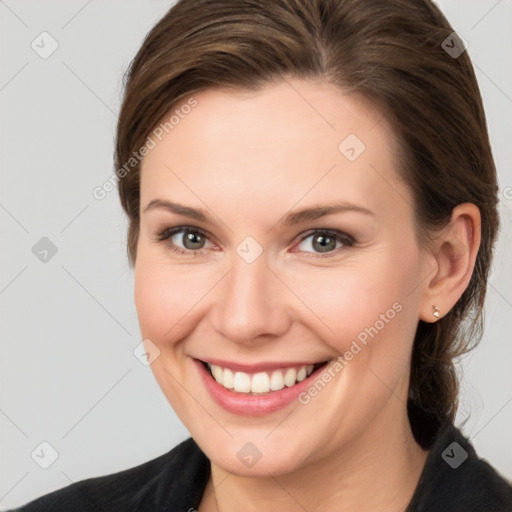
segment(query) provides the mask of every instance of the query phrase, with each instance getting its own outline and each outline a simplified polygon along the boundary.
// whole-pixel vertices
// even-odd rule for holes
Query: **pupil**
[[[189,249],[196,249],[201,248],[201,244],[203,241],[201,235],[197,233],[192,232],[188,232],[185,236],[184,241],[184,245]],[[189,246],[189,242],[190,244],[194,245],[192,247]],[[192,244],[198,244],[200,246],[195,245]]]
[[[334,238],[326,236],[320,235],[316,237],[315,236],[313,244],[314,248],[319,250],[319,252],[327,252],[331,250],[335,249],[335,244],[336,240]],[[321,241],[318,245],[316,242],[320,240]]]

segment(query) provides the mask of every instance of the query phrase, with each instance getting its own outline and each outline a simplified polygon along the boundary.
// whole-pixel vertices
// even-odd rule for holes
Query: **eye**
[[[297,245],[298,251],[309,253],[313,252],[312,257],[328,257],[336,255],[343,249],[354,245],[355,241],[350,235],[337,230],[321,229],[316,229],[301,236],[300,243]],[[190,226],[179,226],[177,227],[167,228],[158,233],[156,239],[159,242],[165,242],[171,251],[183,255],[188,255],[195,256],[207,247],[208,242],[212,248],[213,244],[209,240],[207,234],[201,229]],[[296,248],[291,252],[297,252]]]
[[[208,237],[202,230],[189,226],[180,226],[173,228],[166,228],[157,235],[157,240],[161,242],[166,242],[172,251],[184,255],[190,254],[195,256],[199,252],[205,247],[205,243],[208,242]],[[179,247],[181,243],[183,247]]]
[[[342,248],[353,246],[355,241],[352,237],[340,231],[332,230],[315,230],[302,236],[300,243],[297,247],[302,251],[307,252],[312,252],[307,249],[311,249],[318,253],[313,256],[315,257],[328,257],[339,253]]]

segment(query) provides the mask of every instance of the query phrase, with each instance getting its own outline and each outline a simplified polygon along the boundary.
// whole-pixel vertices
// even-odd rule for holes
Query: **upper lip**
[[[207,363],[236,371],[239,371],[247,373],[253,373],[270,370],[275,370],[283,368],[298,367],[319,364],[326,362],[327,359],[312,361],[285,361],[278,362],[274,361],[270,362],[263,362],[252,364],[245,364],[219,359],[210,358],[206,359],[197,359],[203,363]]]

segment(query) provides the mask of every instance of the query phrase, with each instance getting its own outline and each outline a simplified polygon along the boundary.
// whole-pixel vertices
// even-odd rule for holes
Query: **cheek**
[[[372,346],[372,351],[389,350],[397,355],[407,355],[413,340],[417,322],[417,297],[413,291],[417,287],[420,261],[415,250],[410,250],[405,253],[376,254],[372,257],[365,258],[364,263],[348,264],[336,270],[332,269],[322,273],[317,269],[311,270],[311,275],[293,276],[294,290],[298,296],[303,297],[306,305],[314,314],[317,332],[321,333],[323,340],[341,354],[348,350],[358,350],[353,345],[354,340],[363,348]]]
[[[160,346],[161,350],[172,347],[176,342],[184,338],[198,322],[204,306],[207,302],[207,295],[214,287],[219,278],[218,274],[206,268],[201,269],[199,265],[192,268],[169,263],[165,261],[165,257],[142,247],[137,259],[135,269],[135,279],[134,298],[142,336],[150,339]]]
[[[156,343],[160,344],[165,339],[170,336],[174,337],[180,318],[184,317],[189,306],[193,299],[193,291],[183,274],[179,272],[171,272],[167,266],[150,260],[145,254],[140,254],[137,260],[135,271],[135,282],[134,297],[140,326],[143,337],[152,339]]]

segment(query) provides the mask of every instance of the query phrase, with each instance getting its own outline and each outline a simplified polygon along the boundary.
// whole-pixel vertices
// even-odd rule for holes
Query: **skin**
[[[135,299],[142,335],[161,351],[150,367],[166,397],[211,463],[211,475],[199,510],[331,511],[342,505],[345,512],[365,510],[394,511],[404,509],[412,497],[427,455],[413,439],[406,411],[411,350],[418,321],[433,322],[432,304],[439,306],[442,316],[453,306],[469,283],[480,241],[478,208],[470,204],[458,205],[448,226],[438,233],[430,249],[420,247],[416,235],[410,190],[398,175],[393,157],[396,143],[382,114],[362,99],[318,80],[287,79],[252,92],[212,89],[193,95],[199,104],[144,157],[141,175],[141,218],[135,270]],[[374,325],[397,302],[401,308],[322,391],[305,405],[297,402],[261,418],[245,417],[228,412],[215,403],[203,385],[192,359],[218,358],[248,364],[264,361],[322,361],[343,355],[364,329]],[[371,210],[371,215],[349,210],[291,226],[278,224],[283,216],[298,209],[340,200]],[[210,225],[157,207],[145,210],[153,199],[166,200],[205,210],[214,217]],[[180,232],[165,242],[156,239],[165,227],[192,226],[208,235],[196,256]],[[324,254],[315,242],[320,234],[312,230],[333,229],[354,237],[354,244],[338,242]],[[263,252],[253,263],[247,263],[235,250],[248,235],[256,240]],[[351,133],[364,142],[366,149],[352,162],[337,147]],[[253,467],[245,467],[236,454],[249,441],[263,454]],[[187,254],[171,252],[171,242]],[[301,234],[313,235],[301,242]]]

